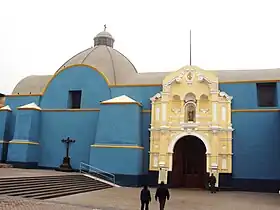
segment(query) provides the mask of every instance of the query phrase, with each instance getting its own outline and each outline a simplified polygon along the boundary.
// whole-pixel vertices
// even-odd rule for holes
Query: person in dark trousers
[[[168,189],[164,184],[164,182],[161,182],[159,187],[158,187],[156,191],[155,198],[156,202],[158,199],[159,203],[160,210],[164,210],[165,205],[166,201],[166,199],[169,200],[170,198],[169,190]]]
[[[151,201],[151,195],[150,191],[146,185],[145,185],[141,191],[140,196],[141,206],[141,210],[149,210],[149,204]]]
[[[210,177],[209,178],[209,184],[211,193],[216,193],[216,187],[215,186],[216,182],[216,178],[213,173],[212,173]]]

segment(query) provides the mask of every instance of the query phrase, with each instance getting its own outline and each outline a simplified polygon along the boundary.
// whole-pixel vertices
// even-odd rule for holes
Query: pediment
[[[163,81],[163,89],[164,91],[168,91],[173,84],[184,84],[188,86],[190,86],[198,84],[204,84],[208,85],[211,93],[213,92],[218,93],[218,77],[216,76],[214,71],[206,71],[199,68],[195,66],[185,66],[177,71],[167,75]]]

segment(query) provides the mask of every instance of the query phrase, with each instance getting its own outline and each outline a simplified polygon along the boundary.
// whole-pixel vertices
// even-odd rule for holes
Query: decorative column
[[[168,116],[167,117],[168,111],[169,95],[169,93],[167,92],[162,92],[161,95],[162,95],[161,102],[161,126],[165,127],[167,126]]]
[[[185,123],[185,119],[184,121],[185,117],[185,106],[184,108],[185,101],[183,100],[181,100],[181,107],[180,120],[180,124],[181,124]]]
[[[212,151],[211,162],[211,174],[212,172],[215,176],[217,180],[216,185],[217,188],[219,185],[219,167],[218,152],[219,148],[218,139],[217,131],[216,130],[212,130],[213,133],[212,138],[212,149],[211,153]]]
[[[163,181],[165,183],[167,183],[168,169],[167,160],[168,156],[168,152],[169,130],[168,122],[169,114],[168,116],[169,110],[168,112],[169,98],[169,89],[165,90],[165,91],[161,93],[161,124],[160,129],[161,131],[160,136],[159,165],[159,174],[158,181],[159,183]]]
[[[207,173],[211,173],[211,153],[206,153],[206,167],[207,167],[206,171]]]
[[[212,120],[213,124],[216,124],[217,122],[217,103],[218,102],[214,101],[212,103]]]

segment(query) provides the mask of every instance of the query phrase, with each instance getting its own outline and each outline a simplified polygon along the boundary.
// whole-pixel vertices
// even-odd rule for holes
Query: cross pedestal
[[[73,140],[68,137],[67,139],[62,139],[61,142],[66,144],[66,155],[63,159],[63,163],[60,166],[58,170],[60,171],[69,172],[73,171],[73,170],[70,163],[69,151],[70,145],[71,143],[75,143],[75,140]]]

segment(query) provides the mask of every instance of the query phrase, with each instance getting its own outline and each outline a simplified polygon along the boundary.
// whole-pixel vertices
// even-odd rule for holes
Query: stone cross
[[[69,151],[70,145],[71,143],[75,143],[75,140],[70,139],[70,137],[66,138],[68,139],[62,139],[61,142],[66,144],[66,156],[68,159],[69,155]]]

